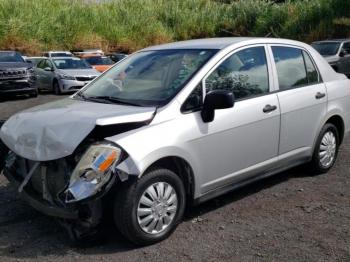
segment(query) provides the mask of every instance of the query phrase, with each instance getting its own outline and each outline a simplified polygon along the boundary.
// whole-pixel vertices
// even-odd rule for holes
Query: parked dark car
[[[342,73],[350,77],[350,39],[338,39],[334,40],[330,40],[320,41],[312,43],[312,45],[327,61],[337,72]]]
[[[38,94],[38,90],[36,86],[36,79],[33,67],[33,64],[26,62],[23,58],[20,53],[13,51],[0,51],[0,94],[28,94],[32,97],[36,97]]]

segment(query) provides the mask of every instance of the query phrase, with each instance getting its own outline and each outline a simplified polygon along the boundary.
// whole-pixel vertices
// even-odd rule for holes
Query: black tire
[[[320,132],[319,136],[318,136],[314,150],[312,159],[309,165],[309,166],[311,170],[315,175],[320,174],[322,174],[328,172],[333,166],[335,162],[336,161],[340,143],[339,134],[337,128],[333,124],[329,123],[328,123],[323,126],[323,127]],[[319,153],[320,148],[322,139],[327,132],[329,132],[333,133],[336,141],[336,145],[334,157],[330,164],[326,166],[326,167],[321,164]]]
[[[32,98],[34,98],[38,97],[38,89],[34,89],[36,90],[31,93],[28,95]]]
[[[58,81],[56,80],[54,80],[53,83],[53,91],[55,95],[60,95],[61,93],[61,92]]]
[[[7,156],[9,150],[6,146],[1,140],[0,138],[0,175],[5,165],[5,160]],[[0,127],[1,129],[1,125],[0,123]]]
[[[175,230],[177,226],[182,220],[185,208],[186,196],[184,186],[182,180],[173,172],[167,169],[159,168],[157,169],[153,169],[136,181],[132,182],[128,182],[120,188],[116,196],[114,208],[114,218],[116,226],[121,233],[130,241],[138,245],[149,245],[164,240]],[[156,234],[152,234],[144,232],[138,222],[137,215],[137,210],[139,201],[142,195],[148,187],[158,182],[165,182],[172,186],[176,193],[178,200],[176,213],[171,223],[161,232]]]

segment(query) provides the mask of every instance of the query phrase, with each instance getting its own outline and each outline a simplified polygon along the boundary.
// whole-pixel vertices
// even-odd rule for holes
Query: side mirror
[[[341,50],[339,54],[340,57],[343,57],[349,53],[345,50]]]
[[[49,67],[45,67],[44,70],[47,71],[53,71],[53,69]]]
[[[201,114],[203,121],[206,123],[213,121],[215,114],[215,110],[218,109],[222,109],[229,108],[233,107],[234,103],[234,96],[232,92],[227,90],[213,90],[206,95],[202,109]]]

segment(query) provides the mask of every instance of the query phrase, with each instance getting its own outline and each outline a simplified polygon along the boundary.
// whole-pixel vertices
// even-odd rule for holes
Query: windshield
[[[87,62],[78,58],[63,58],[61,59],[53,59],[53,61],[55,65],[58,69],[88,69],[92,68]]]
[[[24,62],[24,60],[20,54],[16,52],[0,52],[0,62]]]
[[[111,65],[115,63],[109,58],[107,57],[94,56],[96,57],[89,57],[84,59],[91,65]]]
[[[39,57],[37,58],[26,58],[26,61],[33,64],[35,66],[44,58]]]
[[[94,82],[89,85],[82,93],[85,98],[102,96],[117,99],[129,103],[136,104],[142,106],[160,106],[166,104],[171,98],[175,96],[190,79],[218,50],[159,50],[157,51],[143,51],[130,56],[118,64]]]
[[[336,55],[339,49],[340,45],[340,43],[336,42],[322,42],[318,43],[313,43],[312,46],[323,56],[327,56]]]

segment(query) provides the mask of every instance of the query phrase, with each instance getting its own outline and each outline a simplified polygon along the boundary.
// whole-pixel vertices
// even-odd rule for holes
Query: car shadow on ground
[[[8,201],[7,205],[5,204],[0,212],[0,235],[7,234],[5,238],[0,237],[0,257],[5,256],[18,259],[23,259],[34,258],[38,256],[46,256],[70,254],[74,249],[74,253],[87,255],[108,254],[128,251],[140,248],[130,243],[122,236],[117,231],[113,226],[102,229],[101,234],[95,240],[80,242],[73,242],[69,239],[68,235],[59,225],[54,219],[45,216],[34,210],[16,196],[16,190],[7,183],[2,186],[0,182],[0,200]],[[197,217],[213,211],[263,190],[287,181],[290,179],[310,176],[308,172],[302,168],[298,167],[261,180],[236,190],[213,199],[197,206],[193,207],[186,211],[184,221],[190,221]]]
[[[28,95],[11,95],[13,96],[7,95],[2,95],[0,98],[0,103],[3,102],[15,101],[20,100],[26,100],[32,98]]]
[[[299,166],[291,169],[271,176],[257,181],[252,182],[252,183],[236,189],[232,191],[212,199],[197,206],[187,211],[184,220],[188,221],[193,219],[204,214],[223,207],[227,205],[240,200],[254,194],[282,183],[286,182],[290,179],[296,178],[309,177],[313,175],[303,166]]]

